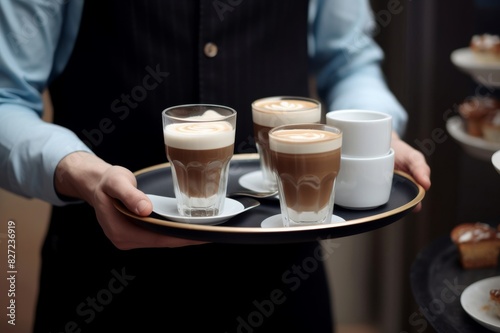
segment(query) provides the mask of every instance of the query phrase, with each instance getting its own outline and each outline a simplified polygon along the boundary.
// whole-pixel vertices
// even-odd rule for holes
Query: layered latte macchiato
[[[333,210],[333,199],[335,180],[340,169],[342,137],[340,130],[323,125],[317,124],[306,125],[306,124],[277,127],[270,132],[270,147],[273,170],[277,179],[283,217],[286,226],[321,223],[330,222]]]
[[[182,215],[191,216],[209,216],[218,215],[222,209],[227,187],[228,167],[233,154],[235,134],[235,121],[228,121],[225,116],[213,110],[208,110],[202,114],[184,118],[181,120],[164,123],[164,137],[166,154],[171,166],[175,193],[177,198],[179,211]]]
[[[317,101],[313,99],[298,97],[278,96],[280,97],[270,97],[257,100],[252,104],[252,113],[254,128],[254,132],[257,148],[260,156],[261,168],[266,186],[272,189],[276,189],[276,184],[274,176],[271,169],[271,161],[270,157],[268,132],[273,128],[281,125],[301,123],[319,123],[321,119],[321,104]]]

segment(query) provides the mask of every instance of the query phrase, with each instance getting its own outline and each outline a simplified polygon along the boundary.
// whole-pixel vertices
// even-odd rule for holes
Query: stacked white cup
[[[335,204],[345,208],[354,209],[371,209],[386,204],[389,200],[392,187],[392,182],[394,170],[394,152],[391,147],[392,125],[392,116],[382,112],[367,110],[352,109],[327,112],[326,118],[327,124],[342,129],[343,137],[340,172],[337,177],[335,185]]]

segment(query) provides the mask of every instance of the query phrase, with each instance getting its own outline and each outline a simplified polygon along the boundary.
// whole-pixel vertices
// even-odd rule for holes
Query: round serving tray
[[[346,222],[310,226],[266,228],[260,226],[263,220],[273,215],[280,214],[279,201],[274,198],[262,200],[259,206],[232,218],[221,225],[207,225],[193,224],[169,221],[165,218],[154,213],[147,217],[138,216],[126,209],[124,205],[115,200],[115,207],[141,225],[161,233],[184,238],[210,242],[252,244],[302,242],[341,237],[367,232],[387,225],[397,221],[407,214],[423,199],[425,192],[410,176],[397,170],[394,174],[391,195],[388,203],[375,209],[365,210],[350,210],[335,206],[334,214],[343,218]],[[171,173],[169,162],[147,168],[135,172],[139,189],[146,193],[174,197]],[[253,171],[259,170],[259,160],[257,154],[240,154],[234,156],[230,165],[228,193],[243,189],[238,181],[241,176]]]
[[[422,250],[419,253],[411,267],[410,280],[413,295],[420,309],[429,310],[419,312],[414,318],[415,323],[421,323],[424,316],[437,333],[482,333],[492,332],[479,324],[465,311],[461,302],[462,292],[469,286],[483,279],[500,275],[500,268],[463,269],[460,263],[458,249],[448,234],[434,240]],[[485,306],[489,297],[488,290],[478,297],[483,297]],[[477,309],[477,311],[486,311],[486,307]]]

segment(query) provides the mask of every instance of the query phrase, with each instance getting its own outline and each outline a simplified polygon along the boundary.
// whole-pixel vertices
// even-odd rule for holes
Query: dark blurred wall
[[[404,262],[399,273],[406,283],[401,296],[401,310],[398,318],[393,318],[397,331],[415,332],[415,328],[408,324],[409,317],[417,308],[412,299],[409,283],[409,268],[419,251],[437,237],[449,235],[450,230],[458,223],[472,221],[500,221],[500,176],[490,162],[469,156],[447,132],[445,123],[450,116],[457,115],[457,107],[468,97],[476,94],[497,93],[477,85],[472,79],[455,67],[450,60],[450,55],[454,50],[468,46],[473,33],[500,32],[500,11],[487,7],[478,8],[473,0],[442,0],[438,1],[428,0],[396,1],[384,0],[371,0],[379,28],[375,37],[386,53],[386,58],[383,67],[390,87],[408,111],[410,119],[405,138],[407,142],[424,152],[432,171],[432,189],[425,195],[423,211],[405,218],[405,225],[401,235],[404,239]],[[433,332],[429,326],[424,332]],[[380,239],[380,243],[388,240]]]
[[[497,94],[490,89],[479,86],[469,77],[456,68],[450,61],[450,53],[459,48],[466,47],[474,33],[500,31],[500,20],[499,11],[488,8],[476,8],[474,1],[430,0],[397,1],[403,9],[402,14],[394,15],[388,24],[380,30],[376,38],[386,53],[386,59],[383,66],[390,86],[409,113],[410,120],[405,139],[414,146],[424,152],[432,169],[432,189],[428,192],[424,201],[425,209],[421,216],[425,216],[428,225],[422,237],[427,238],[448,232],[455,223],[471,220],[500,219],[500,177],[490,162],[470,157],[446,131],[446,120],[453,115],[457,115],[457,107],[465,98],[478,94]],[[385,10],[396,1],[380,0],[371,0],[375,14]]]

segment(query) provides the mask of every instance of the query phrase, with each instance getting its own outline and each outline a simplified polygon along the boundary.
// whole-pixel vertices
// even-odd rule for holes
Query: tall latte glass
[[[205,105],[194,104],[176,106],[168,108],[162,112],[164,140],[167,158],[171,165],[174,188],[179,213],[184,216],[214,216],[222,212],[227,190],[228,172],[230,161],[233,155],[236,123],[236,111],[228,107],[216,105]]]
[[[334,203],[334,191],[335,181],[340,169],[342,138],[342,132],[337,128],[321,124],[295,124],[276,127],[269,132],[270,148],[273,171],[277,179],[283,223],[285,227],[291,226],[330,223],[332,218]]]
[[[309,98],[289,96],[278,96],[259,99],[252,103],[252,113],[255,139],[260,159],[261,169],[263,174],[264,186],[270,190],[275,190],[277,186],[276,181],[272,172],[271,163],[268,132],[273,128],[281,125],[301,123],[319,123],[321,120],[321,105],[318,101]]]

